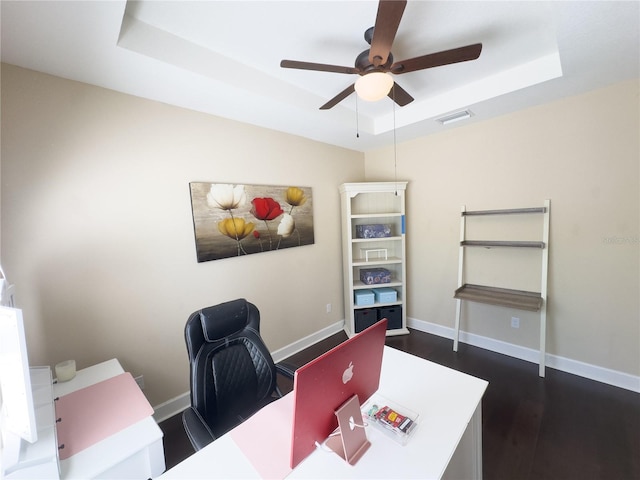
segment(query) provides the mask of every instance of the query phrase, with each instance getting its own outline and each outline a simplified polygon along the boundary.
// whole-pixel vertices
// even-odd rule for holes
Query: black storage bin
[[[398,306],[381,307],[377,309],[378,311],[378,319],[387,318],[388,322],[387,326],[387,330],[393,330],[402,328],[402,308],[399,304]]]
[[[377,309],[373,308],[371,309],[359,309],[354,311],[355,329],[355,333],[358,333],[362,331],[376,323],[380,317],[379,318]]]

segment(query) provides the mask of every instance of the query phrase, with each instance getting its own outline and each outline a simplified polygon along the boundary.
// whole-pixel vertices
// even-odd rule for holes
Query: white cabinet
[[[16,452],[17,462],[10,461],[0,467],[0,477],[8,479],[59,479],[59,469],[58,448],[56,432],[56,421],[54,405],[54,398],[51,369],[47,366],[30,368],[31,384],[37,433],[37,440],[32,443],[16,438],[14,442],[3,446],[2,459],[5,463],[8,457],[14,456],[8,450],[15,448],[20,450]]]
[[[409,334],[406,325],[406,295],[405,194],[407,182],[367,182],[365,183],[345,183],[340,186],[342,217],[344,302],[345,308],[345,331],[350,337],[382,318],[388,318],[388,335]],[[382,280],[390,281],[378,284]]]
[[[110,429],[104,423],[108,415],[96,413],[95,403],[99,403],[95,393],[86,395],[86,391],[125,372],[116,358],[90,367],[79,370],[72,380],[52,384],[51,367],[31,367],[31,382],[38,435],[35,443],[22,442],[18,444],[19,463],[3,476],[4,463],[0,463],[0,478],[15,479],[84,479],[95,478],[118,479],[145,479],[158,477],[165,469],[164,449],[162,441],[163,433],[151,414],[126,426],[114,433],[105,436],[104,431]],[[67,430],[67,440],[61,440],[62,424],[65,420],[60,413],[60,402],[64,402],[65,396],[84,392],[82,399],[91,401],[89,408],[84,408],[87,404],[82,404],[76,411],[79,418],[89,413],[102,420],[95,422],[88,428],[86,423],[81,426],[76,417],[75,427]],[[111,393],[109,406],[118,409],[117,414],[124,406],[130,412],[132,408],[131,398],[119,383]],[[69,449],[69,440],[76,443],[77,452],[66,458],[59,459],[59,454],[66,441]],[[5,460],[6,449],[0,449],[0,460]],[[133,398],[134,402],[147,401]]]

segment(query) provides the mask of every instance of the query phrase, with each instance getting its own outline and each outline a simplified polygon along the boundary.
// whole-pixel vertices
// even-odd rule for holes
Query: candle
[[[76,365],[75,360],[66,360],[55,365],[55,369],[56,375],[58,382],[63,382],[68,381],[74,378],[76,374]]]

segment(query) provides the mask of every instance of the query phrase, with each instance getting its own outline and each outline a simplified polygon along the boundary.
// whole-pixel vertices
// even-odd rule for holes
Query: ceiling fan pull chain
[[[396,105],[395,96],[396,86],[395,81],[392,87],[392,91],[393,121],[393,138],[394,160],[394,180],[396,184],[396,188],[395,195],[398,196],[397,187],[397,153],[396,130]]]
[[[358,102],[358,98],[357,94],[355,99],[356,105],[356,138],[359,138],[359,119]]]

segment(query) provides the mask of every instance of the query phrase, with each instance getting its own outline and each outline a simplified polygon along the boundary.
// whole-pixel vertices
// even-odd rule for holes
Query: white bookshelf
[[[407,182],[402,182],[383,182],[345,183],[340,186],[342,217],[342,237],[345,320],[345,331],[350,337],[372,323],[370,320],[375,313],[377,319],[387,317],[390,323],[386,335],[409,334],[406,324],[406,246],[405,194]],[[371,305],[356,305],[355,294],[360,290],[389,287],[397,292],[397,300],[389,302],[375,302]],[[391,273],[391,282],[369,285],[360,281],[360,270],[383,268]],[[390,236],[375,238],[358,238],[356,230],[359,225],[388,225],[390,229]],[[363,321],[363,315],[368,317]]]

